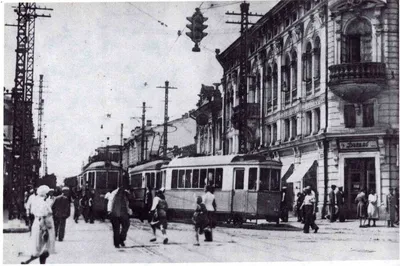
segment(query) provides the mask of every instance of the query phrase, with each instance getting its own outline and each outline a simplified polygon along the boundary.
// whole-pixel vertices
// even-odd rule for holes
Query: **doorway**
[[[347,218],[356,218],[357,210],[357,204],[355,203],[355,199],[360,190],[364,188],[366,191],[367,197],[370,189],[376,190],[375,165],[375,158],[349,158],[344,160],[344,192],[345,206],[347,210],[346,214]]]

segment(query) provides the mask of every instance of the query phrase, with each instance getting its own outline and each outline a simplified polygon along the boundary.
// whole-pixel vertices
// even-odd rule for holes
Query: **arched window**
[[[348,63],[371,62],[372,60],[372,45],[371,47],[372,39],[372,28],[370,23],[368,20],[360,18],[353,21],[349,24],[342,39],[341,52],[341,59],[342,63]]]
[[[275,62],[273,66],[272,79],[273,86],[272,97],[272,105],[274,109],[277,108],[277,103],[278,85],[278,74],[277,65]]]
[[[256,98],[255,102],[258,103],[262,102],[261,101],[260,99],[261,95],[261,81],[260,74],[261,73],[257,72],[256,79]]]
[[[306,92],[307,96],[310,92],[311,94],[312,87],[311,83],[312,75],[312,46],[310,42],[308,42],[306,46],[306,51],[303,55],[302,59],[303,65],[303,81],[307,82],[306,83]]]
[[[297,60],[297,55],[296,51],[293,51],[292,54],[291,68],[292,70],[292,100],[294,100],[297,96]]]
[[[314,54],[314,79],[319,81],[320,77],[321,69],[320,71],[321,66],[320,59],[321,61],[321,57],[320,55],[321,51],[320,44],[320,40],[318,36],[315,41]],[[318,83],[319,85],[319,82]]]
[[[284,93],[285,100],[285,104],[289,104],[290,102],[291,81],[291,76],[290,59],[289,54],[286,54],[284,62],[284,65],[282,66],[282,70],[281,74],[282,78],[282,90]]]
[[[272,70],[271,66],[268,66],[266,80],[267,86],[266,90],[267,106],[267,110],[270,111],[272,107]]]

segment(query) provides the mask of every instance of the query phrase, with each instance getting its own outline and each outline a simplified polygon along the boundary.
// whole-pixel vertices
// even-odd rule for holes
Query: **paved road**
[[[82,220],[76,225],[70,217],[67,222],[67,232],[64,241],[56,243],[57,253],[49,257],[48,263],[137,263],[166,262],[170,263],[193,262],[250,262],[283,261],[320,261],[343,260],[399,260],[399,228],[386,228],[383,221],[379,221],[377,228],[358,228],[358,221],[353,221],[342,223],[330,223],[326,221],[317,221],[320,225],[320,231],[316,234],[303,234],[301,230],[294,227],[294,230],[255,230],[239,228],[217,228],[214,232],[214,242],[201,242],[201,246],[194,246],[194,237],[193,228],[190,224],[170,223],[168,232],[170,241],[168,245],[163,245],[161,236],[155,244],[148,241],[152,236],[149,226],[135,219],[131,220],[131,224],[125,248],[115,249],[112,243],[112,233],[110,223],[106,222],[102,223],[86,224]],[[29,233],[11,233],[3,235],[4,245],[3,262],[17,264],[29,257],[23,250],[29,240]],[[292,222],[292,224],[298,227],[298,223]]]

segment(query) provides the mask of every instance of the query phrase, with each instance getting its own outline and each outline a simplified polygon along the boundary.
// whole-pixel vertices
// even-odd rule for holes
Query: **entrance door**
[[[232,211],[235,213],[244,213],[245,211],[246,195],[246,191],[244,190],[245,182],[245,169],[243,168],[235,168],[234,171],[234,177],[232,201]]]
[[[347,218],[356,218],[357,213],[355,199],[357,195],[362,188],[366,189],[367,196],[371,188],[372,189],[376,190],[375,169],[375,158],[350,158],[345,160],[345,165],[344,192],[345,204],[347,208]]]

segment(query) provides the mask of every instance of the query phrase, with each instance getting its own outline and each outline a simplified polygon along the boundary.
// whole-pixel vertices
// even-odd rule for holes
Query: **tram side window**
[[[156,187],[154,188],[159,189],[162,187],[162,183],[161,172],[157,172],[156,175]]]
[[[185,179],[185,188],[192,188],[192,170],[186,170]]]
[[[184,170],[179,170],[178,175],[178,188],[184,188],[184,184],[185,172]]]
[[[205,182],[207,178],[207,169],[201,169],[200,172],[200,188],[204,188],[206,183]]]
[[[142,175],[140,174],[136,174],[131,176],[131,187],[134,188],[142,188]]]
[[[178,170],[172,170],[172,177],[171,184],[171,188],[177,188],[178,180]]]
[[[192,184],[192,188],[199,188],[199,171],[201,170],[197,169],[194,169],[193,171]]]
[[[105,172],[97,172],[96,177],[96,189],[106,189],[107,187],[107,173]]]
[[[166,185],[166,170],[165,170],[163,171],[162,172],[162,187],[164,187],[165,189]]]
[[[89,188],[94,188],[94,177],[95,173],[93,172],[89,172],[88,176],[89,176],[88,180],[89,186]]]
[[[206,184],[209,185],[213,186],[215,182],[215,169],[208,169],[207,177],[207,181]]]
[[[235,171],[235,188],[236,190],[240,190],[244,189],[244,169],[240,169]]]
[[[249,179],[248,190],[256,191],[257,187],[257,168],[250,168],[249,171]]]
[[[280,170],[275,169],[271,169],[271,191],[279,191],[280,189]]]
[[[150,174],[150,183],[152,188],[155,188],[155,173],[153,172],[151,173]]]
[[[260,178],[259,187],[259,191],[269,191],[270,172],[270,169],[265,168],[261,168],[260,171]]]
[[[118,174],[120,173],[116,172],[108,172],[108,178],[107,183],[108,189],[112,189],[113,190],[117,188],[118,186]]]
[[[154,173],[147,173],[145,174],[146,180],[146,187],[149,187],[154,188]]]
[[[222,188],[223,173],[223,169],[222,168],[218,168],[216,169],[215,184],[215,188]]]

